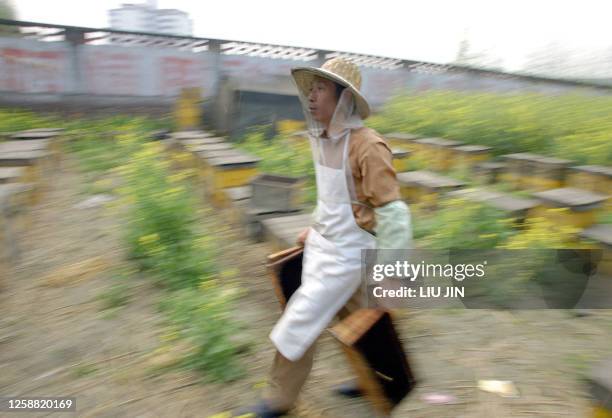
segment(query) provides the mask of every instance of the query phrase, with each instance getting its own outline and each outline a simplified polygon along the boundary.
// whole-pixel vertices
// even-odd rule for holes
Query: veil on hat
[[[308,109],[309,105],[308,99],[299,88],[298,91],[306,123],[307,129],[312,145],[313,157],[321,164],[334,168],[340,168],[342,165],[342,160],[345,142],[349,139],[350,130],[359,128],[363,126],[363,121],[357,112],[353,95],[350,90],[345,88],[342,92],[340,96],[329,125],[325,139],[323,136],[326,127],[322,123],[315,120]]]

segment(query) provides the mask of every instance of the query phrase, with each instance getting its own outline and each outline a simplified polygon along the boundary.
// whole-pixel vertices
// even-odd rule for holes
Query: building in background
[[[118,8],[109,10],[108,14],[109,18],[109,25],[111,29],[142,32],[157,33],[188,36],[192,36],[192,22],[187,12],[175,9],[157,9],[157,0],[148,0],[144,3],[129,3],[123,4]],[[133,41],[130,36],[115,36],[112,43],[120,43]]]
[[[191,36],[192,34],[192,23],[187,12],[175,9],[158,9],[156,12],[156,16],[157,32],[167,34]]]

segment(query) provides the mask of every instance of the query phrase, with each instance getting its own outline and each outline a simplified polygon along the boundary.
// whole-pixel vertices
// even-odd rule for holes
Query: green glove
[[[378,249],[407,249],[412,247],[412,229],[410,212],[406,203],[400,200],[396,200],[382,207],[375,208],[376,224],[375,230]]]

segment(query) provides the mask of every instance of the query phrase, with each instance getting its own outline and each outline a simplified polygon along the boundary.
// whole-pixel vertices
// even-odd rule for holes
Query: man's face
[[[331,120],[337,104],[338,99],[336,95],[336,86],[334,82],[320,77],[315,77],[312,87],[308,96],[308,109],[313,119],[327,126]]]

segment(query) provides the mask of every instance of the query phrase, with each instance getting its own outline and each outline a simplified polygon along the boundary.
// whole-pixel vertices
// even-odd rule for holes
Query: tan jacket
[[[353,211],[357,224],[362,228],[372,232],[376,225],[375,220],[374,208],[383,206],[393,201],[401,199],[396,173],[392,165],[392,154],[391,150],[382,136],[371,128],[363,127],[352,131],[349,146],[349,162],[352,172],[356,191],[357,200],[372,207],[353,204]]]

